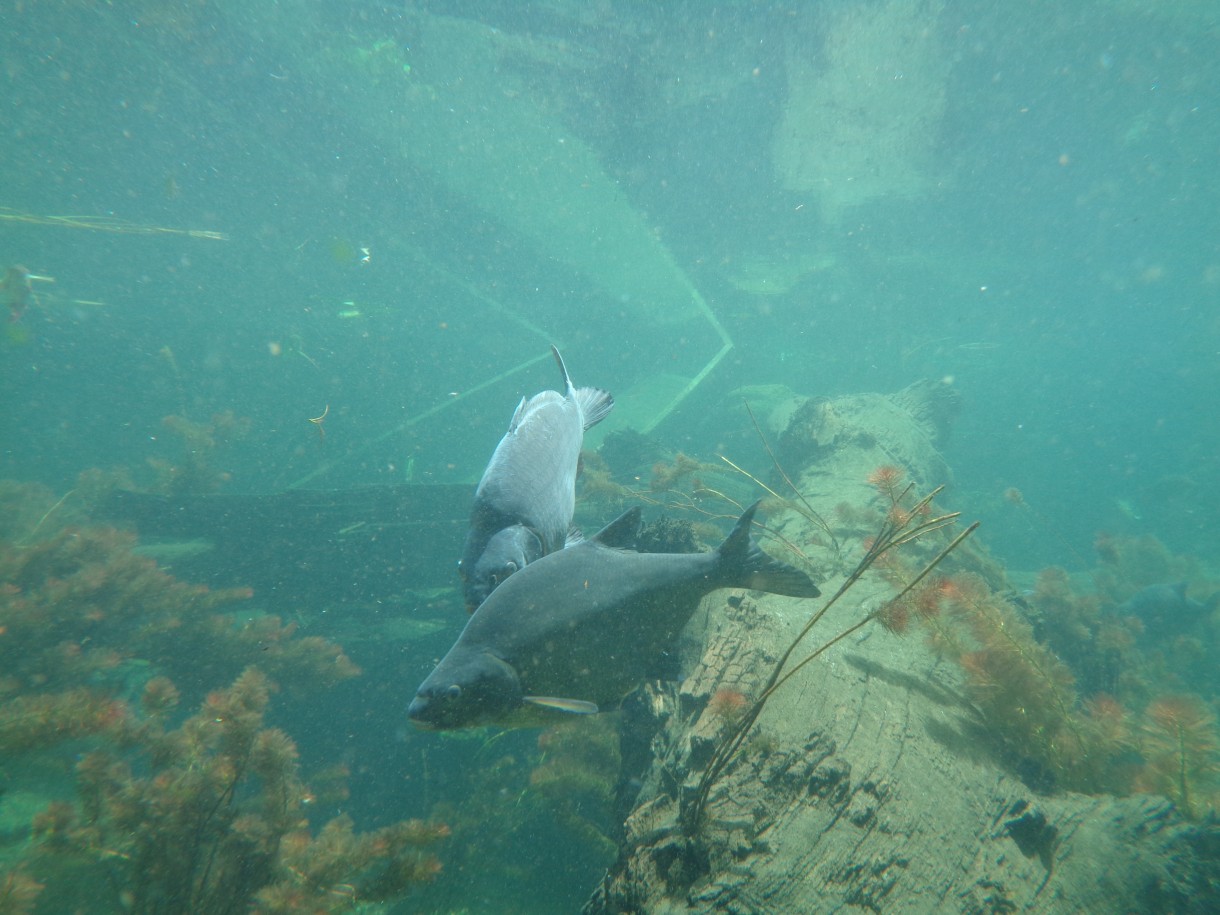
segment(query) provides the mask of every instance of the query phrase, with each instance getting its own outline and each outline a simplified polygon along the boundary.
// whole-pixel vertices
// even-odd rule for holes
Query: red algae
[[[735,721],[743,715],[749,706],[749,700],[742,692],[729,688],[721,688],[714,693],[709,700],[707,708],[710,714],[728,721]]]

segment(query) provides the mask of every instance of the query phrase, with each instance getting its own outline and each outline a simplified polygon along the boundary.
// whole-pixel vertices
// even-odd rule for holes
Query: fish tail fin
[[[757,590],[794,597],[816,598],[821,592],[806,573],[765,553],[750,536],[750,530],[759,502],[755,502],[743,513],[730,534],[718,549],[718,568],[725,586]]]
[[[601,389],[589,387],[583,387],[575,390],[574,394],[581,408],[583,420],[583,427],[586,431],[604,419],[611,411],[614,405],[613,396],[607,391]]]
[[[586,431],[604,419],[610,412],[614,405],[613,396],[608,392],[599,388],[587,387],[575,388],[571,380],[561,355],[553,344],[551,350],[563,377],[565,395],[572,395],[580,407],[583,420],[583,429]]]

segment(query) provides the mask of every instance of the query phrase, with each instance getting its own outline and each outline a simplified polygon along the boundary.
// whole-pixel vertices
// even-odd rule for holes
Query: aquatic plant
[[[595,452],[583,452],[581,459],[581,474],[579,479],[581,500],[616,507],[620,507],[629,502],[636,501],[638,495],[632,488],[616,481],[608,464]]]
[[[960,571],[949,577],[927,574],[947,553],[928,561],[896,547],[911,541],[924,526],[950,522],[954,516],[939,517],[930,500],[912,501],[901,467],[882,464],[867,476],[877,495],[869,506],[840,505],[835,516],[854,530],[873,522],[881,533],[864,541],[866,555],[832,602],[869,567],[889,580],[896,595],[782,674],[794,647],[781,659],[760,694],[735,726],[710,732],[724,734],[681,816],[688,835],[697,830],[710,787],[744,743],[767,698],[792,674],[831,645],[872,620],[899,636],[920,629],[936,652],[961,667],[964,691],[1006,762],[1041,786],[1095,793],[1161,792],[1179,803],[1186,815],[1198,819],[1216,808],[1220,747],[1212,721],[1199,704],[1148,702],[1155,685],[1174,682],[1183,670],[1198,672],[1208,656],[1197,638],[1182,636],[1151,651],[1138,622],[1104,612],[1104,602],[1124,599],[1147,584],[1191,577],[1199,568],[1190,558],[1173,556],[1152,538],[1100,541],[1101,566],[1091,575],[1103,594],[1080,593],[1066,571],[1051,567],[1040,574],[1033,592],[1021,597],[1007,588],[1001,568],[982,550],[956,540],[947,545]],[[798,641],[815,625],[824,608],[810,620]],[[1194,683],[1211,683],[1209,676],[1190,675]]]
[[[11,754],[42,748],[90,735],[122,732],[126,723],[126,708],[124,704],[92,689],[82,687],[43,695],[19,695],[7,699],[0,714],[0,751]]]
[[[133,535],[103,526],[60,527],[63,518],[45,508],[21,541],[0,540],[0,748],[15,779],[24,771],[62,771],[73,756],[51,752],[66,741],[80,760],[76,768],[78,803],[54,803],[37,818],[37,850],[0,882],[0,912],[27,910],[34,900],[45,911],[245,911],[253,898],[219,907],[174,908],[185,896],[182,856],[195,853],[183,835],[209,849],[211,868],[195,872],[195,888],[212,881],[218,899],[233,890],[236,878],[216,869],[226,859],[250,881],[265,860],[276,861],[266,837],[300,835],[306,822],[286,805],[297,790],[295,748],[287,735],[261,726],[268,685],[264,674],[250,669],[231,690],[210,694],[202,711],[175,731],[166,730],[178,702],[178,691],[161,672],[183,675],[194,685],[233,675],[255,661],[297,687],[315,689],[358,673],[339,646],[317,637],[300,638],[295,624],[254,613],[234,614],[229,608],[250,598],[249,589],[213,589],[181,582],[135,551]],[[370,899],[419,876],[406,850],[418,835],[354,837],[345,845],[362,863],[361,891]],[[70,887],[93,885],[103,878],[115,895],[104,908],[100,898],[69,901]],[[271,870],[264,883],[270,892],[297,879],[291,870]],[[3,493],[4,502],[21,501],[24,489],[17,483]],[[46,505],[50,497],[36,490],[29,506]],[[143,694],[138,711],[125,700]],[[311,899],[292,885],[292,898]]]
[[[1135,776],[1135,791],[1161,794],[1171,799],[1187,817],[1197,820],[1220,811],[1220,741],[1215,720],[1199,697],[1192,695],[1162,696],[1148,705],[1141,728],[1140,751],[1145,763]]]
[[[1136,623],[1101,613],[1098,596],[1078,593],[1064,570],[1051,567],[1040,574],[1032,595],[1018,603],[1010,592],[995,591],[978,575],[962,574],[941,581],[927,596],[941,611],[918,614],[933,649],[962,667],[965,691],[990,734],[997,740],[1009,762],[1047,785],[1084,792],[1125,794],[1135,791],[1162,793],[1178,803],[1187,817],[1198,818],[1215,807],[1220,745],[1202,700],[1194,695],[1146,700],[1150,692],[1173,677],[1161,650],[1148,655]],[[1173,657],[1178,668],[1186,662],[1180,652]],[[1147,703],[1142,715],[1130,711]]]
[[[1082,568],[1087,567],[1088,563],[1064,533],[1061,527],[1028,502],[1021,490],[1015,487],[1008,487],[1003,494],[1006,501],[1015,506],[1026,515],[1031,527],[1036,525],[1059,541],[1066,553],[1074,558]]]
[[[827,539],[836,560],[841,556],[840,545],[831,527],[821,515],[812,506],[798,488],[780,462],[762,430],[761,426],[748,402],[742,401],[760,442],[771,460],[775,471],[795,497],[795,501],[791,501],[781,496],[757,478],[722,456],[722,460],[765,490],[785,507],[795,511],[816,527]]]
[[[683,553],[692,553],[704,551],[708,548],[700,544],[694,523],[687,521],[663,516],[642,526],[636,537],[635,549],[640,552]],[[721,538],[718,529],[714,532],[717,536],[715,543]]]
[[[0,876],[0,915],[26,915],[33,910],[38,898],[45,886],[30,876],[24,869],[19,868],[10,871]]]
[[[272,683],[252,667],[226,689],[210,693],[199,710],[174,730],[166,727],[177,701],[177,691],[167,679],[154,679],[145,688],[141,712],[131,711],[121,735],[115,734],[82,757],[76,767],[77,801],[52,803],[33,822],[34,843],[21,871],[54,886],[55,901],[63,911],[76,907],[136,913],[339,912],[361,903],[393,899],[440,871],[440,862],[425,850],[449,833],[444,824],[405,821],[365,834],[355,833],[351,819],[340,816],[311,833],[307,814],[314,798],[298,774],[297,748],[287,733],[263,725]]]
[[[615,858],[618,823],[615,789],[621,774],[618,715],[573,717],[542,731],[455,732],[444,734],[446,741],[481,742],[474,754],[451,755],[437,746],[423,750],[417,770],[424,783],[425,809],[452,827],[453,840],[446,853],[446,870],[461,875],[462,885],[443,884],[425,892],[428,911],[456,911],[460,898],[525,899],[524,910],[576,911],[587,896],[589,886]],[[436,765],[437,754],[443,754],[455,764]],[[455,765],[460,758],[470,765]],[[430,807],[428,797],[438,798]]]
[[[618,732],[613,722],[594,718],[561,723],[542,732],[537,740],[542,757],[530,774],[529,781],[536,802],[549,811],[558,825],[569,834],[572,840],[608,857],[614,854],[616,847],[611,837],[614,790],[619,776],[620,760]]]
[[[62,506],[68,496],[56,497],[52,490],[39,484],[21,483],[11,480],[0,480],[0,540],[16,542],[28,539],[40,528],[46,518]]]
[[[1076,675],[1080,691],[1086,695],[1100,692],[1123,696],[1125,701],[1143,700],[1149,683],[1138,625],[1131,619],[1103,612],[1100,595],[1078,591],[1066,570],[1050,566],[1039,573],[1032,592],[1024,596],[1025,612],[1033,625],[1037,638],[1067,663]]]
[[[677,452],[671,462],[658,461],[653,465],[649,481],[649,489],[653,492],[661,492],[671,489],[679,482],[698,473],[716,469],[711,465],[706,464],[681,452]]]
[[[135,536],[109,527],[66,527],[26,547],[0,540],[0,695],[29,697],[86,688],[102,692],[124,688],[130,660],[152,661],[180,673],[206,669],[214,676],[229,677],[255,661],[287,683],[332,683],[358,673],[339,647],[318,637],[299,638],[294,624],[284,625],[274,616],[224,613],[222,609],[251,598],[249,588],[211,589],[178,581],[149,559],[134,552]],[[30,727],[11,723],[31,718],[8,704],[0,712],[0,734],[34,738]],[[69,707],[78,700],[69,694],[63,701]],[[42,731],[52,737],[55,732],[48,724]]]
[[[216,492],[232,479],[231,473],[216,466],[217,459],[235,443],[249,434],[252,424],[248,417],[238,417],[230,410],[212,415],[210,422],[201,423],[176,414],[167,415],[161,422],[169,440],[177,444],[177,456],[173,458],[150,458],[148,462],[156,477],[149,491],[170,494]]]
[[[882,465],[870,472],[867,477],[867,482],[890,501],[891,505],[896,505],[902,490],[902,484],[906,474],[902,468],[894,465]]]
[[[1082,704],[1075,690],[1076,679],[1071,669],[1050,649],[1035,638],[1032,626],[1005,596],[995,592],[977,576],[966,574],[954,577],[945,591],[946,614],[961,627],[955,635],[956,645],[949,651],[943,638],[933,639],[934,645],[963,668],[967,693],[993,734],[1003,741],[1015,757],[1033,760],[1054,776],[1057,786],[1087,792],[1122,790],[1121,773],[1115,762],[1131,747],[1122,709],[1113,698]]]
[[[80,684],[100,670],[113,668],[121,657],[146,656],[191,621],[204,618],[220,606],[249,598],[248,589],[213,590],[180,582],[158,569],[153,561],[134,554],[135,537],[111,528],[64,528],[53,536],[25,548],[0,541],[0,623],[5,637],[0,642],[1,691],[10,693],[33,688],[43,691]]]
[[[747,696],[739,690],[728,688],[719,688],[709,699],[707,705],[707,712],[717,718],[729,723],[733,723],[739,720],[748,710],[750,703]]]
[[[1152,585],[1186,581],[1196,585],[1208,585],[1208,576],[1197,558],[1173,553],[1156,537],[1149,535],[1134,537],[1116,537],[1100,532],[1093,543],[1100,563],[1091,574],[1098,592],[1106,602],[1121,603],[1143,588]]]
[[[697,788],[683,807],[681,818],[684,830],[690,836],[699,830],[708,796],[713,785],[742,747],[770,697],[802,669],[830,648],[873,621],[888,621],[892,628],[896,617],[894,609],[978,528],[978,522],[974,522],[947,543],[894,597],[822,643],[799,661],[789,666],[789,662],[809,634],[833,606],[876,564],[900,547],[928,537],[954,523],[959,516],[956,512],[937,514],[932,509],[933,501],[943,488],[939,487],[916,501],[899,516],[891,514],[865,546],[864,554],[834,594],[815,611],[776,662],[759,696],[730,728],[713,753],[700,778]],[[910,492],[909,486],[892,498],[895,505],[901,504]]]

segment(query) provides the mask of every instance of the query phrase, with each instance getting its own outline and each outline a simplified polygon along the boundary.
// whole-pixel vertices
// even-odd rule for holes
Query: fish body
[[[1141,589],[1126,601],[1116,606],[1112,611],[1113,615],[1138,618],[1148,634],[1154,637],[1172,636],[1184,633],[1193,627],[1195,623],[1214,610],[1220,602],[1220,591],[1204,602],[1187,597],[1187,582],[1179,582],[1174,584],[1154,584]]]
[[[800,597],[815,597],[820,593],[808,575],[763,553],[748,535],[757,503],[746,510],[725,542],[714,552],[690,554],[640,553],[624,548],[633,542],[640,518],[639,509],[632,509],[593,537],[536,560],[501,584],[476,611],[453,647],[417,691],[407,714],[417,725],[435,730],[491,724],[514,726],[538,723],[556,710],[587,713],[615,705],[644,679],[650,667],[673,641],[705,594],[723,587],[751,588]]]
[[[545,391],[519,403],[508,430],[496,448],[477,489],[460,567],[467,607],[471,612],[505,579],[528,564],[564,546],[575,508],[575,486],[584,432],[607,416],[614,404],[610,393],[596,388],[575,388],[557,350],[551,349],[563,377],[564,393]]]

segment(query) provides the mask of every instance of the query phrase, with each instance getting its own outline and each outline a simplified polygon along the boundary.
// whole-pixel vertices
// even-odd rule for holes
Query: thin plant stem
[[[688,833],[692,834],[698,830],[711,788],[740,748],[769,699],[784,683],[827,650],[881,615],[887,608],[910,592],[980,526],[976,521],[957,536],[896,595],[882,605],[823,644],[786,672],[788,661],[805,638],[836,602],[846,594],[881,556],[893,549],[934,532],[954,522],[961,514],[956,512],[935,517],[911,527],[911,520],[941,492],[944,487],[938,487],[917,502],[907,519],[901,523],[886,519],[863,556],[831,598],[812,615],[776,663],[759,697],[717,749],[701,778],[689,814],[683,817]]]
[[[60,508],[65,501],[77,491],[75,487],[67,492],[46,512],[42,516],[34,526],[22,539],[18,545],[23,545],[28,544],[50,515]]]
[[[778,473],[804,506],[808,513],[807,517],[816,524],[830,537],[836,558],[840,555],[840,546],[831,529],[819,513],[815,511],[781,465],[771,448],[748,402],[743,400],[744,405],[762,444]]]

